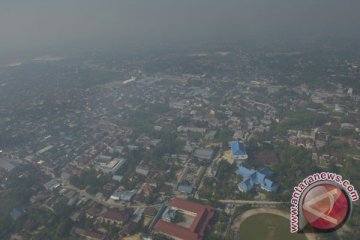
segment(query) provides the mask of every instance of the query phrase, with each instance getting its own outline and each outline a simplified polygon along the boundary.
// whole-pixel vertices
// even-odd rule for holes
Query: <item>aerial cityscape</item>
[[[360,207],[356,190],[360,188],[360,46],[358,39],[311,35],[297,39],[267,40],[255,37],[245,37],[238,40],[210,41],[173,48],[154,48],[137,52],[91,48],[72,52],[46,51],[42,54],[3,61],[0,65],[0,239],[61,239],[188,240],[335,240],[360,239]],[[290,223],[294,222],[290,213],[293,199],[302,180],[313,174],[326,172],[328,180],[342,184],[349,209],[336,231],[320,231],[324,225],[300,226],[301,231],[290,233]],[[317,212],[305,204],[310,188],[301,199],[305,211],[299,221],[309,221],[309,212],[316,216]],[[341,179],[330,178],[333,173]]]

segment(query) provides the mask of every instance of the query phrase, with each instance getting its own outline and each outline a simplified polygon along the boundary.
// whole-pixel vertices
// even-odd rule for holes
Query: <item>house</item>
[[[11,160],[4,159],[0,159],[0,169],[4,169],[6,172],[10,172],[17,166],[15,165],[11,162],[9,161]]]
[[[204,138],[207,140],[213,140],[215,138],[217,131],[215,130],[211,130],[210,132],[206,134]]]
[[[112,194],[110,198],[113,200],[120,200],[127,201],[131,201],[131,200],[136,193],[138,191],[134,189],[135,190],[127,191],[117,192],[117,191]]]
[[[177,128],[177,132],[185,132],[185,133],[189,132],[196,133],[205,134],[206,132],[206,128],[190,127],[180,126]]]
[[[113,175],[112,180],[119,182],[121,182],[123,178],[123,176],[117,175]]]
[[[52,191],[60,186],[60,184],[56,179],[52,179],[52,180],[44,184],[44,186],[47,190]]]
[[[94,204],[94,205],[90,207],[90,208],[85,211],[86,217],[92,219],[97,218],[103,211],[102,207],[100,205]]]
[[[243,192],[246,192],[251,190],[256,185],[260,185],[262,189],[269,192],[273,192],[277,191],[278,186],[268,178],[271,174],[272,176],[272,171],[268,168],[264,168],[258,171],[253,169],[249,169],[245,167],[241,166],[240,166],[236,172],[237,174],[242,176],[244,180],[240,183],[237,185],[239,190]]]
[[[214,151],[211,149],[205,149],[199,148],[201,149],[196,149],[194,153],[194,156],[200,159],[201,160],[211,160],[214,156]]]
[[[190,194],[194,191],[194,187],[192,186],[187,185],[183,184],[179,185],[177,189],[178,189],[179,192],[183,193]]]
[[[134,211],[133,215],[132,222],[138,223],[142,218],[143,217],[145,208],[138,208]]]
[[[109,163],[105,164],[100,164],[101,168],[101,170],[105,173],[113,173],[113,174],[126,163],[126,159],[120,158],[116,158],[112,160]]]
[[[153,191],[156,187],[156,185],[147,183],[144,183],[141,188],[141,191],[146,197],[151,195]]]
[[[149,173],[150,171],[150,167],[147,165],[140,165],[136,167],[135,171],[137,174],[142,175],[146,177]]]
[[[122,225],[124,224],[130,219],[131,215],[130,211],[128,210],[120,210],[122,211],[115,209],[109,209],[100,215],[98,218],[100,222],[106,223],[114,225]]]

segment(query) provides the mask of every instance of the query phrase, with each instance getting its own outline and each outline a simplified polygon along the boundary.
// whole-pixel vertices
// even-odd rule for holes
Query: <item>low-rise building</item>
[[[148,176],[148,175],[150,171],[150,167],[147,165],[140,165],[136,167],[135,171],[137,174],[145,176],[145,177]]]
[[[131,201],[135,194],[136,194],[137,190],[133,190],[129,191],[125,191],[117,192],[117,191],[112,194],[110,198],[114,200],[116,200]]]
[[[199,148],[201,149],[196,149],[194,153],[194,156],[201,160],[211,160],[214,156],[214,151],[211,149],[205,149]]]
[[[264,168],[258,171],[253,169],[249,169],[245,167],[241,166],[240,166],[236,172],[237,174],[242,176],[243,177],[243,181],[237,185],[239,190],[243,192],[245,192],[249,191],[256,185],[260,185],[262,189],[269,192],[273,192],[277,191],[278,186],[268,178],[271,174],[272,176],[272,171],[268,168]]]
[[[122,211],[115,209],[109,209],[100,215],[98,218],[100,222],[106,223],[114,225],[118,225],[120,226],[124,224],[130,219],[131,215],[132,214],[128,211],[130,210],[120,210]]]
[[[212,218],[214,214],[214,210],[208,206],[197,203],[192,202],[187,200],[178,198],[174,198],[168,208],[168,212],[174,212],[174,210],[176,214],[181,214],[186,215],[186,219],[191,219],[193,220],[185,225],[185,226],[175,222],[171,222],[171,217],[167,219],[167,215],[162,214],[163,218],[158,220],[154,228],[155,232],[158,232],[177,240],[202,240],[208,227],[209,223]]]
[[[114,173],[123,166],[126,162],[126,160],[122,158],[116,158],[105,164],[101,164],[101,170],[105,173]]]
[[[44,184],[44,186],[47,190],[52,191],[60,186],[60,183],[55,179],[53,179],[48,182]]]
[[[233,160],[238,160],[243,161],[247,159],[248,157],[247,153],[246,152],[245,147],[243,143],[239,141],[232,141],[231,143],[230,141],[231,151],[231,152]]]

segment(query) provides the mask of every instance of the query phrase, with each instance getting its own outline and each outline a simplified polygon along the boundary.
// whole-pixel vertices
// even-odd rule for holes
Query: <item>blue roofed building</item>
[[[247,159],[248,157],[247,153],[246,152],[244,144],[240,141],[232,141],[231,143],[230,141],[231,151],[231,152],[233,160],[238,160],[242,161]]]
[[[260,185],[262,189],[269,192],[273,192],[277,191],[278,185],[273,182],[268,178],[272,173],[271,169],[267,168],[264,168],[260,170],[249,169],[245,167],[241,166],[240,165],[236,172],[237,174],[242,176],[243,177],[243,181],[237,184],[239,190],[243,192],[247,192],[251,190],[255,185]]]

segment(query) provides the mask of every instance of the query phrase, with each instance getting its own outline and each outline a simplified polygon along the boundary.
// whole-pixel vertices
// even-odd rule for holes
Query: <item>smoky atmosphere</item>
[[[334,35],[342,37],[358,37],[360,31],[358,22],[360,21],[358,12],[360,8],[360,1],[352,0],[339,1],[335,0],[321,0],[313,1],[309,0],[297,1],[274,0],[270,1],[262,0],[218,1],[210,0],[188,1],[159,0],[147,1],[142,0],[136,1],[123,0],[119,1],[108,0],[104,1],[88,0],[78,0],[74,1],[66,0],[53,2],[40,0],[25,1],[18,0],[14,1],[1,1],[0,6],[0,51],[5,54],[28,52],[38,52],[60,48],[75,47],[84,49],[126,46],[135,44],[148,47],[164,44],[170,45],[195,41],[241,39],[242,37],[257,36],[262,38],[273,37],[282,38],[286,37],[310,35],[323,36]]]

